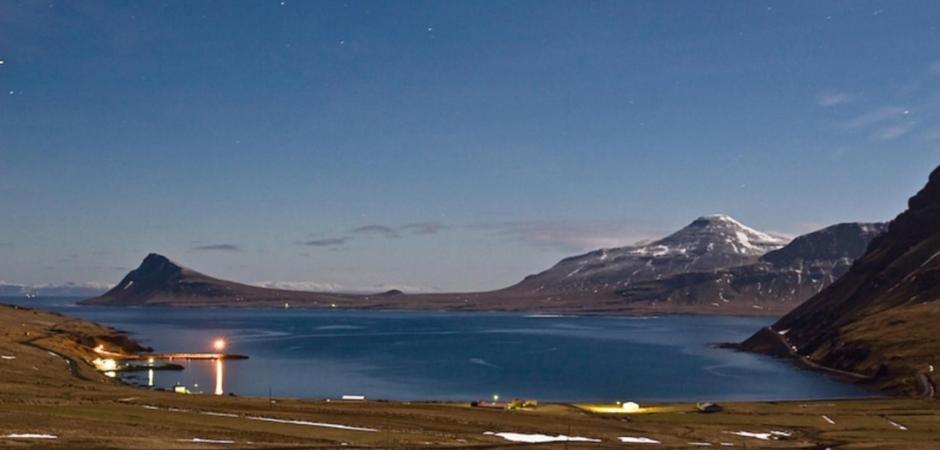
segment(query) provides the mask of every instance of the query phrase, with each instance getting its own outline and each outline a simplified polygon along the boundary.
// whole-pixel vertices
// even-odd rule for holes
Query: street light
[[[213,343],[213,347],[216,351],[220,352],[224,350],[226,346],[226,341],[222,338],[217,338]]]

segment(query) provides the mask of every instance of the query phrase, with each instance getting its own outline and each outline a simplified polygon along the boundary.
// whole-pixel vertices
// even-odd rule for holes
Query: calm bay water
[[[64,299],[6,300],[2,302],[49,309],[116,327],[159,352],[210,351],[213,338],[226,337],[230,352],[249,355],[250,360],[215,362],[188,362],[183,372],[153,372],[152,385],[168,388],[180,382],[195,391],[235,393],[241,395],[291,397],[324,398],[354,395],[401,400],[473,400],[492,396],[533,398],[545,401],[606,401],[621,400],[654,401],[805,399],[866,396],[866,391],[775,359],[710,347],[711,343],[739,341],[772,322],[772,318],[676,316],[651,317],[564,316],[482,313],[316,311],[293,309],[198,309],[79,307]],[[146,385],[152,382],[146,371],[132,375],[129,381]]]

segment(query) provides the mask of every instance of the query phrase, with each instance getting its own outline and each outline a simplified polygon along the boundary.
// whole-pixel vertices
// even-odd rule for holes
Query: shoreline
[[[82,302],[95,298],[77,297],[0,297],[0,305],[5,299],[13,300],[42,301],[54,299],[73,300],[73,307],[105,307],[142,309],[159,308],[189,310],[245,310],[249,309],[266,310],[286,310],[357,312],[447,313],[511,314],[552,316],[556,315],[571,316],[645,317],[668,316],[684,316],[699,317],[703,316],[752,317],[757,318],[780,317],[790,310],[762,310],[742,308],[736,308],[729,312],[717,311],[706,307],[658,309],[653,308],[611,309],[544,309],[510,308],[505,309],[456,307],[452,308],[430,307],[386,307],[367,305],[359,307],[346,304],[334,307],[321,305],[297,304],[286,308],[275,303],[251,304],[191,304],[169,303],[129,304],[91,304]]]
[[[136,387],[107,378],[88,364],[94,349],[84,344],[90,338],[116,339],[116,329],[32,308],[0,306],[0,322],[5,332],[0,339],[0,421],[0,443],[26,438],[2,437],[17,435],[50,435],[67,448],[219,448],[339,448],[508,448],[525,445],[562,449],[572,443],[558,437],[582,437],[591,441],[576,441],[575,448],[688,448],[692,442],[705,442],[716,448],[728,443],[739,448],[746,445],[771,448],[832,447],[879,443],[885,448],[929,448],[940,427],[940,402],[897,397],[801,401],[723,402],[724,411],[710,414],[695,413],[695,404],[678,402],[644,404],[637,413],[585,410],[586,405],[575,403],[549,403],[530,410],[488,410],[454,402],[330,401],[203,395],[183,395]]]
[[[685,317],[689,318],[714,317],[750,318],[753,316],[742,316],[728,315],[722,316],[687,314],[633,315],[570,314],[491,311],[442,311],[420,310],[370,310],[339,308],[328,308],[323,310],[338,313],[358,313],[381,312],[409,314],[456,314],[516,316],[522,318],[541,319],[592,317],[601,317],[617,320],[643,320],[661,317]],[[716,396],[705,398],[631,398],[640,401],[658,403],[684,403],[700,401],[741,402],[774,402],[844,400],[867,398],[882,398],[890,393],[859,384],[856,380],[806,365],[794,364],[801,369],[821,373],[839,381],[859,385],[868,395],[803,398],[795,397],[770,397],[736,398],[732,392],[728,397]],[[376,401],[398,402],[467,403],[480,398],[469,398],[456,400],[431,398],[406,398],[386,399],[375,397]],[[184,357],[170,358],[163,354],[142,352],[138,354],[130,353],[121,355],[106,353],[104,354],[118,360],[138,361],[157,356],[157,359],[188,359]],[[605,400],[596,398],[547,399],[542,401],[565,404],[600,402]],[[710,347],[753,353],[740,348],[739,344],[727,343],[705,343]],[[119,376],[114,378],[134,388],[149,389],[144,385]],[[328,397],[290,397],[296,400],[307,401],[322,401]],[[130,340],[133,331],[112,329],[118,334]],[[108,308],[127,308],[146,309],[151,307],[139,306],[104,306]],[[265,311],[282,311],[282,308],[256,308]],[[205,308],[186,307],[181,310],[197,310]],[[73,308],[82,308],[86,305],[73,303]],[[240,355],[233,355],[232,359],[248,359]],[[317,311],[317,308],[302,308],[306,311]],[[176,309],[162,305],[155,308]],[[32,308],[42,310],[41,303]],[[78,297],[60,298],[74,300]],[[248,308],[225,308],[235,310]],[[608,398],[609,403],[617,398]],[[42,301],[51,297],[39,298]],[[118,370],[114,372],[132,372]]]

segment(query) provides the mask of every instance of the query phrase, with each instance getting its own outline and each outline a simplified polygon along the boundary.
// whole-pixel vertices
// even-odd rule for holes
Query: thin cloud
[[[417,235],[431,235],[436,234],[446,229],[446,225],[436,222],[420,222],[418,223],[413,223],[400,226],[399,230],[411,233]]]
[[[596,223],[587,223],[562,220],[538,220],[534,221],[517,221],[497,223],[478,224],[474,227],[492,230],[498,235],[526,245],[568,252],[579,252],[603,248],[621,247],[634,244],[639,241],[659,238],[665,234],[626,224]]]
[[[817,95],[817,105],[821,107],[833,107],[839,105],[848,103],[852,101],[852,97],[846,93],[830,92],[823,92],[818,94]]]
[[[910,114],[910,110],[906,108],[898,106],[884,106],[860,115],[845,123],[845,127],[849,129],[859,129],[897,119]]]
[[[222,243],[224,244],[212,244],[200,245],[192,247],[192,250],[199,251],[211,251],[234,252],[238,252],[242,250],[238,245],[232,244]]]
[[[879,129],[874,133],[873,138],[879,141],[890,141],[901,137],[909,133],[913,129],[915,124],[911,123],[905,123],[903,124],[898,124],[892,125]]]
[[[328,247],[342,245],[348,242],[349,238],[324,238],[320,239],[317,239],[305,241],[300,244],[313,247]]]
[[[935,61],[929,65],[929,71],[930,73],[940,75],[940,60],[936,60],[938,61]]]
[[[395,229],[386,225],[374,224],[370,224],[354,228],[351,232],[355,234],[368,235],[375,235],[390,238],[396,238],[400,236],[399,232]]]

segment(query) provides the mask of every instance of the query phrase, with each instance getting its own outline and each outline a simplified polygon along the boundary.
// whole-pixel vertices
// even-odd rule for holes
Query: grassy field
[[[0,306],[0,446],[19,447],[168,449],[187,448],[499,448],[530,446],[541,448],[932,448],[940,448],[940,404],[934,401],[901,398],[840,401],[727,403],[723,412],[702,415],[690,404],[646,405],[636,414],[621,413],[612,405],[548,404],[532,410],[499,411],[475,409],[463,404],[428,403],[308,401],[204,395],[182,395],[130,387],[98,373],[89,362],[94,358],[93,345],[115,338],[113,330],[58,314]],[[506,438],[531,440],[537,434],[552,436],[565,435],[592,440],[542,443],[517,442]]]

